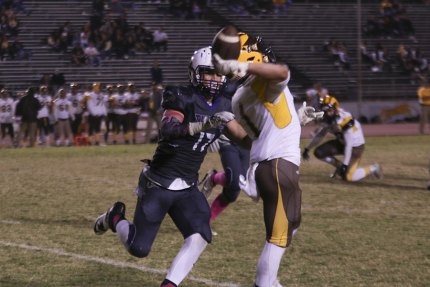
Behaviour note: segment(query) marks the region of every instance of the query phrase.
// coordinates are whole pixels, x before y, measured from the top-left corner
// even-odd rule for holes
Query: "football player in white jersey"
[[[53,112],[55,120],[55,127],[56,131],[55,134],[57,135],[56,142],[56,146],[60,146],[62,142],[66,146],[70,146],[72,134],[71,127],[71,123],[74,119],[73,106],[72,102],[67,99],[67,94],[65,89],[60,88],[57,93],[56,98],[53,103]]]
[[[14,109],[15,105],[14,101],[6,89],[1,89],[0,94],[0,119],[1,137],[0,146],[2,146],[6,137],[6,134],[8,134],[13,145],[14,141],[14,129],[13,125],[14,117]]]
[[[117,92],[113,96],[112,107],[113,105],[113,111],[115,115],[114,130],[115,135],[114,138],[113,143],[116,144],[116,142],[119,138],[119,135],[122,129],[124,143],[129,145],[129,137],[128,132],[129,128],[127,116],[128,99],[125,90],[125,86],[122,84],[117,84]]]
[[[266,230],[266,243],[258,262],[255,286],[262,287],[281,286],[277,280],[277,274],[282,257],[300,223],[301,217],[301,190],[299,186],[300,145],[301,122],[293,104],[293,97],[290,92],[287,85],[290,78],[290,71],[286,65],[275,63],[273,54],[270,48],[264,48],[259,38],[254,38],[244,33],[239,33],[238,40],[241,44],[241,51],[237,60],[224,60],[218,54],[214,55],[214,65],[219,73],[240,81],[241,84],[232,98],[232,108],[238,122],[243,126],[252,142],[250,157],[250,167],[247,173],[247,184],[241,188],[249,195],[255,199],[262,198],[263,204],[264,219]],[[233,35],[230,41],[236,41]]]
[[[68,100],[72,103],[72,108],[73,116],[74,120],[71,123],[71,129],[74,137],[78,136],[81,132],[80,129],[82,121],[82,112],[83,114],[82,104],[84,96],[83,95],[79,90],[79,85],[76,83],[71,83],[70,86],[70,91],[66,96]]]
[[[34,96],[39,100],[42,107],[39,111],[37,116],[38,120],[38,128],[40,143],[49,146],[50,144],[50,135],[53,131],[53,127],[50,121],[50,119],[52,112],[52,102],[53,100],[50,94],[49,95],[48,86],[42,85],[39,89],[39,93]]]
[[[89,123],[89,135],[91,144],[100,145],[100,140],[101,126],[102,120],[107,114],[107,106],[106,99],[104,95],[101,91],[101,85],[99,82],[95,82],[92,87],[93,91],[88,95],[86,101],[85,99],[87,109],[89,113],[88,119]]]
[[[379,178],[382,176],[381,166],[376,163],[365,167],[359,166],[362,155],[364,151],[365,141],[362,129],[360,123],[352,117],[350,113],[340,108],[336,99],[328,95],[322,100],[322,109],[325,113],[323,120],[324,123],[312,139],[305,148],[302,155],[305,160],[309,159],[309,151],[314,147],[318,145],[327,133],[331,133],[336,136],[336,139],[330,140],[320,145],[315,149],[314,154],[318,159],[334,166],[336,169],[332,177],[338,175],[346,181],[358,181],[371,174]],[[343,160],[339,160],[334,156],[343,155]]]
[[[132,144],[136,144],[137,127],[138,121],[140,114],[140,108],[139,104],[141,96],[139,92],[136,91],[135,83],[131,82],[130,81],[127,85],[128,90],[125,94],[127,99],[128,104],[127,105],[127,111],[128,131],[129,135],[128,137],[132,139]]]

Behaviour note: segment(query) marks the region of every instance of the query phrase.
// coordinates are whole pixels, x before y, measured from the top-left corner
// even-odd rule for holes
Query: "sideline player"
[[[247,174],[247,185],[244,191],[254,198],[262,197],[264,218],[266,230],[266,242],[258,262],[255,286],[264,287],[270,287],[278,285],[277,276],[280,263],[286,248],[290,245],[293,235],[299,226],[301,218],[301,191],[299,185],[300,145],[300,136],[301,130],[299,118],[294,107],[293,98],[287,86],[290,76],[290,71],[286,65],[276,64],[270,48],[264,48],[258,38],[254,38],[244,33],[240,33],[237,41],[241,41],[241,51],[237,60],[224,60],[218,55],[214,54],[214,64],[218,72],[224,75],[232,75],[232,80],[238,80],[241,84],[235,93],[232,100],[232,108],[237,120],[243,127],[252,141],[250,156],[251,165]]]
[[[324,123],[305,148],[302,155],[304,160],[309,160],[309,151],[320,143],[327,133],[331,133],[337,137],[320,145],[315,149],[314,154],[317,158],[335,167],[335,171],[331,177],[338,175],[345,181],[358,181],[371,174],[380,179],[382,175],[381,166],[377,163],[363,167],[359,166],[362,155],[364,151],[365,141],[361,126],[359,122],[353,118],[351,114],[339,107],[336,99],[330,96],[326,96],[322,103],[322,110],[325,112],[323,120]],[[343,161],[336,158],[335,155],[343,155]]]
[[[142,258],[148,256],[152,245],[162,222],[166,214],[170,216],[184,238],[184,244],[169,268],[167,275],[161,286],[166,287],[176,287],[183,281],[205,248],[212,238],[209,222],[210,212],[206,197],[197,189],[198,174],[201,164],[207,152],[208,145],[216,139],[222,132],[224,125],[228,122],[231,128],[240,129],[232,114],[224,111],[231,110],[231,104],[229,100],[218,95],[224,83],[224,78],[216,73],[212,64],[212,55],[210,46],[196,51],[191,59],[189,69],[191,85],[186,86],[166,87],[163,97],[162,105],[164,112],[160,132],[160,139],[154,155],[148,167],[143,170],[140,176],[137,190],[138,198],[133,223],[125,219],[125,203],[117,202],[96,220],[94,230],[96,234],[101,234],[109,229],[116,233],[119,239],[133,256]]]

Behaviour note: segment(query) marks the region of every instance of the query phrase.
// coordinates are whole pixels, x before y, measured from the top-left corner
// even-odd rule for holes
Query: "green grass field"
[[[122,200],[128,205],[127,217],[132,218],[135,201],[134,190],[140,170],[140,159],[151,157],[155,145],[76,148],[0,149],[0,286],[131,286],[148,287],[159,286],[166,270],[182,244],[182,238],[168,217],[164,222],[148,258],[137,259],[128,254],[111,232],[96,237],[92,229],[94,219],[115,201]],[[362,164],[378,162],[383,165],[385,177],[381,180],[367,178],[360,182],[350,184],[327,177],[333,169],[313,158],[301,165],[301,186],[303,193],[302,224],[282,262],[279,274],[281,283],[286,286],[430,286],[430,193],[424,189],[429,178],[428,167],[430,156],[430,137],[380,137],[368,138]],[[213,227],[219,234],[207,248],[182,286],[252,286],[257,261],[265,241],[261,202],[255,203],[243,194],[215,222]],[[201,176],[212,166],[221,170],[218,154],[209,154],[201,170]],[[218,187],[212,195],[211,200],[219,191]]]

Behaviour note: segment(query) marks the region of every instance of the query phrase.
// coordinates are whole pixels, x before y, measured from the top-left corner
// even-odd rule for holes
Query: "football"
[[[240,40],[238,35],[238,31],[235,27],[231,25],[227,25],[218,32],[213,39],[212,44],[212,54],[218,54],[222,59],[226,60],[230,60],[237,59],[240,53]]]

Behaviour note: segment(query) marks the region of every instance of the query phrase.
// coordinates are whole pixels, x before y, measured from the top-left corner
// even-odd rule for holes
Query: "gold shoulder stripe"
[[[258,98],[263,102],[263,104],[270,113],[274,121],[275,125],[279,128],[284,128],[289,125],[292,119],[292,116],[289,110],[288,104],[286,100],[285,94],[283,92],[280,94],[280,98],[279,102],[275,104],[270,102],[265,99],[265,93],[268,84],[267,80],[262,79],[257,77],[253,82],[251,87],[253,91],[257,94]]]

